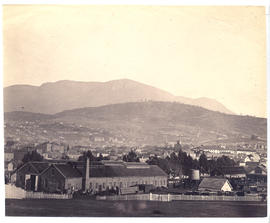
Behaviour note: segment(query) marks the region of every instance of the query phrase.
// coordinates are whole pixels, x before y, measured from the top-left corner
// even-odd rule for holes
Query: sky
[[[167,91],[175,95],[194,98],[207,97],[216,99],[236,114],[253,115],[266,118],[266,35],[265,8],[261,6],[118,6],[103,5],[93,6],[35,5],[9,5],[3,7],[3,41],[4,87],[17,84],[40,85],[45,82],[52,82],[60,80],[95,81],[106,81],[125,78],[148,84]]]

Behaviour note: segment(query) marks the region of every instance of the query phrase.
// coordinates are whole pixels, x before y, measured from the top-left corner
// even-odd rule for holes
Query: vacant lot
[[[209,202],[201,201],[180,201],[164,202],[142,201],[107,201],[85,200],[18,200],[6,199],[6,216],[70,216],[109,217],[126,217],[130,216],[139,217],[155,216],[166,217],[240,217],[263,217],[267,215],[267,208],[266,203],[250,202],[230,202],[222,201],[224,202],[208,201]]]

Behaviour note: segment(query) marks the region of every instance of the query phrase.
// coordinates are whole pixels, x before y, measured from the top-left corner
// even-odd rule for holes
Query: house
[[[47,162],[38,162],[32,161],[34,162],[30,162],[26,163],[16,170],[15,174],[17,175],[15,176],[16,180],[15,185],[24,189],[29,190],[36,191],[40,190],[40,175],[47,167],[48,169],[49,163]]]
[[[6,161],[4,162],[5,168],[5,181],[6,183],[11,182],[11,175],[12,175],[14,171],[17,166],[17,162],[13,160],[9,160],[11,161]]]
[[[53,142],[51,143],[52,147],[51,148],[53,153],[57,153],[55,152],[60,153],[64,153],[66,149],[65,146],[66,145],[55,143],[57,142]]]
[[[12,161],[10,160],[14,159],[14,153],[12,152],[5,152],[4,155],[4,160],[7,161]]]
[[[76,167],[71,165],[67,163],[60,163],[56,164],[51,164],[46,170],[42,172],[41,176],[41,190],[47,192],[69,192],[76,191],[82,189],[82,174]]]
[[[249,161],[251,162],[246,162],[246,165],[244,166],[249,167],[255,167],[259,165],[259,162]]]
[[[245,169],[247,173],[247,177],[249,181],[258,183],[259,182],[267,182],[267,170],[264,166],[260,165],[256,165],[258,166],[251,166],[245,167]]]
[[[14,170],[15,166],[15,165],[14,161],[10,160],[11,161],[7,161],[3,162],[5,163],[5,172],[8,171],[8,172],[12,172]]]
[[[223,172],[224,177],[229,178],[245,178],[246,176],[246,172],[244,167],[242,166],[238,166],[234,167],[227,167],[223,168],[222,172]]]
[[[36,148],[37,152],[40,154],[51,152],[52,152],[52,144],[48,142],[44,142],[44,143],[37,145]]]
[[[220,178],[208,177],[210,178],[206,177],[208,178],[203,178],[203,179],[199,185],[198,190],[201,191],[210,191],[214,192],[223,191],[232,191],[233,188],[228,180],[224,178]]]

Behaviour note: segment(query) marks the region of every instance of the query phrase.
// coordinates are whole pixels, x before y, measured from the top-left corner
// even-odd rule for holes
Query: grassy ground
[[[85,200],[20,200],[6,199],[6,216],[74,216],[78,217],[82,216],[89,217],[126,217],[130,216],[139,217],[265,217],[267,214],[267,207],[266,203],[252,202],[203,201],[179,201],[165,202],[143,201],[107,201]]]

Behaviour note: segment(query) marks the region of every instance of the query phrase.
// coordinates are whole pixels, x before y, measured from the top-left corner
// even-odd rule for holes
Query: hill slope
[[[61,119],[66,118],[85,118],[89,120],[101,120],[109,122],[120,121],[135,122],[147,124],[156,126],[160,124],[169,125],[184,125],[196,127],[209,130],[216,130],[228,132],[238,132],[244,134],[255,134],[262,135],[266,134],[266,119],[247,116],[229,115],[218,112],[208,110],[197,106],[193,106],[179,103],[163,102],[140,102],[116,104],[98,107],[94,107],[70,110],[58,113],[54,116]]]
[[[52,83],[45,83],[38,87],[27,85],[16,85],[4,88],[4,108],[5,112],[16,111],[24,111],[40,113],[52,114],[66,110],[87,107],[95,107],[104,105],[131,102],[135,102],[148,100],[159,101],[175,101],[188,104],[200,106],[211,110],[218,111],[229,114],[233,114],[227,108],[215,100],[207,98],[202,98],[194,99],[182,97],[177,97],[167,92],[154,87],[130,80],[123,79],[106,82],[87,82],[65,81],[60,81]]]
[[[131,143],[132,145],[149,144],[157,144],[162,143],[166,140],[175,142],[178,138],[187,143],[193,143],[195,144],[210,141],[245,137],[247,138],[254,134],[262,138],[266,138],[266,128],[267,120],[264,118],[258,118],[247,116],[228,115],[218,112],[211,111],[200,107],[177,103],[169,102],[135,102],[131,103],[126,103],[77,109],[65,111],[54,115],[43,115],[39,114],[35,115],[26,112],[8,113],[5,114],[5,124],[14,123],[22,123],[27,120],[27,124],[20,133],[20,138],[29,131],[28,139],[33,132],[40,133],[43,139],[52,140],[59,139],[82,142],[86,144],[91,144],[91,137],[96,135],[113,139],[117,138],[124,143]],[[17,132],[12,127],[4,129],[6,135],[17,137]],[[29,123],[33,122],[33,130]],[[108,141],[108,145],[113,144]],[[37,138],[41,136],[36,134]]]

